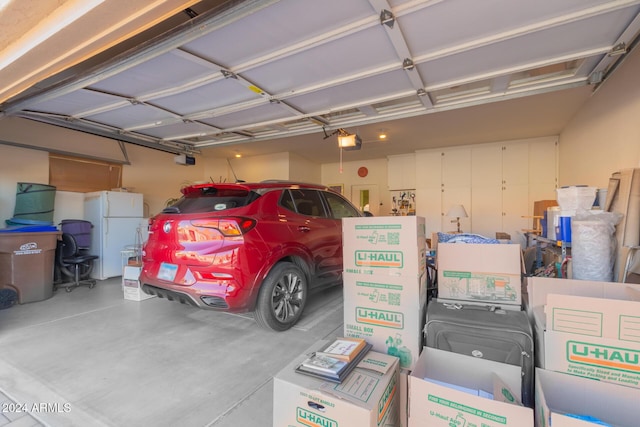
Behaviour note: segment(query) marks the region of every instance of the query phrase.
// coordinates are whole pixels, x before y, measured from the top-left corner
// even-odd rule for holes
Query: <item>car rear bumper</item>
[[[201,307],[203,302],[199,302],[190,295],[188,293],[178,292],[171,290],[162,288],[147,284],[144,284],[142,287],[143,291],[147,294],[156,296],[160,298],[165,298],[170,301],[176,301],[185,304],[195,306],[201,308],[207,308],[205,307]],[[227,309],[228,305],[222,300],[224,306],[218,307],[223,309]]]
[[[255,300],[250,293],[241,290],[236,290],[230,293],[230,289],[237,289],[233,281],[197,282],[195,284],[187,286],[164,281],[146,276],[143,271],[139,279],[142,286],[142,290],[147,294],[154,295],[160,298],[165,298],[170,301],[175,301],[203,309],[220,310],[231,312],[244,312],[252,310]]]

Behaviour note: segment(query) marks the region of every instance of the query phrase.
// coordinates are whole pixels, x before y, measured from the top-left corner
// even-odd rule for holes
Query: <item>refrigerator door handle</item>
[[[107,192],[105,192],[104,202],[105,204],[105,217],[110,217],[110,206],[109,193]]]

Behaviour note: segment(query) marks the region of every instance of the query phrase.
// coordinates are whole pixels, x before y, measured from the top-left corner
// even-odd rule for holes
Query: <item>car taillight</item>
[[[248,218],[221,218],[215,219],[206,219],[192,220],[191,223],[194,227],[199,227],[217,229],[222,234],[229,237],[236,236],[240,236],[253,228],[256,224],[255,220]]]

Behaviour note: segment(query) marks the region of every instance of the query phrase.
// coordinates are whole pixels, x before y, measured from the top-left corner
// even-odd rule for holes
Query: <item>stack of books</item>
[[[363,339],[341,337],[336,339],[320,350],[313,353],[296,368],[296,372],[316,377],[333,382],[340,383],[358,364],[361,361],[372,346]]]

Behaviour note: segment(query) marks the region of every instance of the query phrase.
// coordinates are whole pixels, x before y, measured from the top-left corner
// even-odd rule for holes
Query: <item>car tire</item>
[[[299,319],[305,306],[308,294],[307,278],[303,271],[293,263],[283,262],[274,266],[263,282],[258,297],[254,317],[260,327],[277,331],[284,331],[292,327]]]

